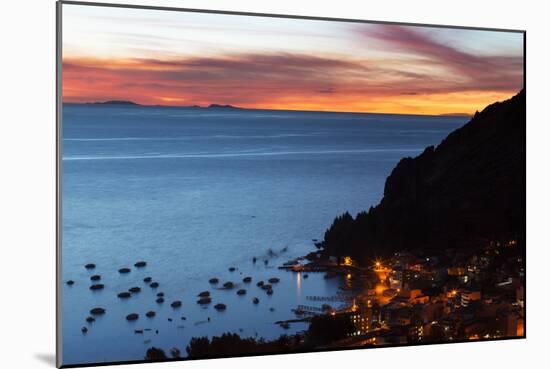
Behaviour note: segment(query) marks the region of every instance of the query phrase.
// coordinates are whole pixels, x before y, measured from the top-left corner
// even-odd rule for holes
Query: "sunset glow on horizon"
[[[63,102],[78,103],[117,100],[126,100],[149,105],[194,105],[227,104],[247,108],[423,114],[472,113],[495,101],[507,99],[523,88],[523,34],[519,33],[296,19],[277,18],[72,5],[64,4],[63,12]]]

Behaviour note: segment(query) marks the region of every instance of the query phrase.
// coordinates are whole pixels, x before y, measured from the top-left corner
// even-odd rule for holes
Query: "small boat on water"
[[[197,304],[204,305],[210,304],[211,302],[211,298],[209,297],[204,297],[200,298],[197,302]]]
[[[221,311],[226,310],[227,306],[226,305],[222,303],[219,303],[214,306],[214,307],[216,310]]]
[[[97,307],[90,310],[90,312],[91,315],[101,315],[105,314],[106,310],[105,309],[100,307]]]

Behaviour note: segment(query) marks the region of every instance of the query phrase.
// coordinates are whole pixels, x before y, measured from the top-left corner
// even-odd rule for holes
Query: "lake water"
[[[191,337],[219,335],[229,331],[245,336],[272,338],[306,329],[305,324],[294,324],[287,330],[275,325],[274,321],[295,318],[291,310],[299,304],[321,305],[307,300],[307,296],[331,296],[337,293],[341,281],[313,273],[306,279],[297,274],[281,271],[276,268],[289,259],[315,250],[312,239],[320,239],[335,216],[347,211],[354,214],[378,203],[382,196],[385,179],[401,157],[418,155],[426,146],[437,144],[452,131],[465,123],[468,118],[369,114],[121,106],[65,105],[63,111],[62,280],[75,280],[74,286],[62,285],[63,364],[142,360],[148,347],[179,348],[183,355]],[[256,286],[256,282],[272,277],[281,278],[270,297]],[[237,283],[238,287],[230,291],[214,289],[207,281],[212,277]],[[196,304],[197,293],[211,290],[213,303],[205,308]],[[89,325],[85,320],[92,307],[103,307],[108,312]],[[105,289],[98,291],[89,290],[92,274],[101,274]],[[134,286],[143,290],[124,301],[116,294]],[[155,291],[142,281],[149,275],[161,285]],[[155,302],[157,292],[165,292],[166,303],[160,305]],[[212,306],[219,302],[227,304],[227,311],[217,312]],[[141,317],[133,323],[125,320],[128,313],[138,313]],[[138,260],[148,261],[145,268],[137,269],[132,266]],[[170,308],[170,302],[177,299],[183,303],[180,309]],[[131,267],[132,271],[124,275],[117,273],[120,267]],[[251,276],[254,280],[249,286],[242,283],[243,276]],[[92,271],[84,269],[85,263],[94,263],[98,266]],[[237,288],[247,288],[246,296],[236,296]],[[145,318],[145,312],[155,310],[156,318]],[[151,328],[142,334],[135,334],[134,329]],[[255,295],[261,302],[255,306],[251,301]],[[89,330],[85,335],[80,331],[85,325]],[[232,266],[239,268],[234,273],[227,270]],[[251,260],[253,255],[259,259],[255,265]],[[278,256],[269,255],[269,248]]]

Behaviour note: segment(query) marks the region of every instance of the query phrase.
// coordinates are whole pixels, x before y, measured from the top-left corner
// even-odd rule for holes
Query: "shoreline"
[[[395,278],[405,261],[421,263],[410,264],[411,269],[424,277],[414,279],[419,281],[430,276],[434,267],[433,260],[437,260],[442,255],[425,256],[422,262],[415,256],[408,253],[397,253],[392,258],[382,261],[376,261],[370,266],[359,266],[349,257],[326,261],[314,260],[304,264],[296,263],[307,258],[298,257],[278,266],[278,269],[300,275],[310,273],[333,273],[344,278],[341,287],[347,287],[334,296],[324,296],[311,299],[320,302],[341,303],[337,308],[324,303],[321,308],[305,310],[291,309],[297,318],[276,321],[272,324],[287,328],[294,323],[307,323],[309,327],[290,336],[281,335],[278,339],[270,340],[227,332],[219,336],[214,336],[206,341],[208,345],[227,340],[241,340],[243,347],[250,348],[241,352],[232,352],[231,355],[248,355],[261,354],[266,347],[290,339],[293,343],[278,353],[302,352],[312,350],[340,349],[362,347],[378,347],[415,344],[478,341],[524,337],[523,318],[518,323],[518,331],[513,333],[508,332],[489,336],[472,335],[447,339],[436,338],[427,334],[422,340],[422,334],[415,339],[419,341],[395,341],[393,337],[405,337],[400,327],[405,327],[407,332],[416,325],[382,318],[375,318],[373,307],[393,311],[396,301],[403,306],[429,306],[433,304],[445,304],[456,312],[467,311],[464,302],[464,294],[473,294],[469,305],[484,308],[484,305],[475,305],[478,301],[491,306],[492,302],[476,299],[476,292],[471,292],[468,287],[453,289],[443,288],[443,292],[425,294],[412,286],[397,287]],[[312,327],[315,322],[333,320],[343,323],[349,321],[353,322],[354,330],[321,344]],[[514,239],[506,243],[490,243],[482,248],[482,255],[488,252],[497,259],[502,252],[517,253],[518,245]],[[454,285],[463,283],[467,272],[456,271],[454,266],[443,264],[436,267],[446,269],[450,278],[443,285]],[[516,303],[510,303],[510,313],[524,315],[524,308],[518,309],[513,307]],[[193,350],[193,341],[200,337],[192,337],[187,348]],[[445,313],[437,319],[437,325],[445,321]],[[358,317],[369,317],[374,322],[368,322]],[[211,356],[191,357],[182,359],[206,358]],[[444,254],[450,250],[443,250],[440,254]],[[522,284],[514,284],[520,288]],[[380,285],[386,286],[379,290]]]

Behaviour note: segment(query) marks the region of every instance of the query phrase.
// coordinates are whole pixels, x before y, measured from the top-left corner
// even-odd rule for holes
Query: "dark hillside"
[[[453,132],[436,147],[429,147],[418,157],[401,159],[386,181],[383,198],[380,204],[366,212],[361,213],[354,219],[348,214],[338,217],[327,231],[323,243],[324,253],[330,255],[353,255],[357,257],[368,257],[388,255],[398,250],[458,248],[474,247],[482,240],[502,240],[516,238],[523,240],[525,224],[525,122],[526,110],[525,93],[524,90],[509,100],[493,104],[474,116],[469,123]]]

